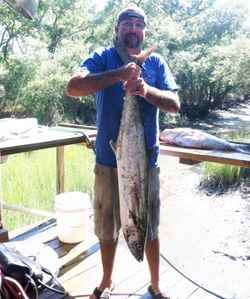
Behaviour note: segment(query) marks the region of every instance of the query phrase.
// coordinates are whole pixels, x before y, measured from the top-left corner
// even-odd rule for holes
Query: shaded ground
[[[205,130],[210,133],[214,133],[215,132],[220,133],[224,133],[240,131],[246,130],[248,127],[250,130],[250,101],[244,103],[240,103],[235,107],[230,108],[227,110],[219,110],[210,112],[206,118],[202,120],[196,120],[190,123],[190,127],[195,127],[196,129],[200,129]]]
[[[209,196],[198,190],[199,176],[196,166],[180,164],[177,157],[160,156],[161,174],[161,196],[162,200],[161,215],[161,253],[182,272],[197,283],[209,290],[225,298],[250,299],[250,294],[250,199],[250,178],[244,181],[238,190],[219,196],[215,195]],[[250,103],[241,105],[236,109],[232,109],[228,111],[221,111],[211,114],[206,122],[202,123],[199,127],[212,131],[215,129],[226,132],[250,128]]]

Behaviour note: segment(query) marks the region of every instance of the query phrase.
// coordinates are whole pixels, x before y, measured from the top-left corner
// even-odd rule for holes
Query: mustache
[[[130,33],[132,32],[128,33],[125,35],[125,39],[126,38],[134,37],[139,38],[137,34],[135,33]]]

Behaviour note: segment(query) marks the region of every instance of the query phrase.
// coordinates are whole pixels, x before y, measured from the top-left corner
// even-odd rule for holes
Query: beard
[[[139,47],[141,42],[139,37],[134,33],[129,33],[125,35],[124,40],[124,44],[127,48],[134,49]]]

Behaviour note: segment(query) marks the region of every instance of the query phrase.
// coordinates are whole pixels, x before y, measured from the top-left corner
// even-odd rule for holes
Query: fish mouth
[[[132,242],[132,243],[127,242],[128,248],[129,246],[130,251],[134,257],[138,262],[142,262],[144,258],[144,246],[143,244],[135,243]]]
[[[129,247],[131,252],[135,259],[139,262],[143,262],[144,256],[144,250],[143,250],[140,252],[134,250],[130,247]]]

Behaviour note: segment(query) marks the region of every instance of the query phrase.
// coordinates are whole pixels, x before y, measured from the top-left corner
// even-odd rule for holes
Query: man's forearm
[[[138,77],[140,74],[140,67],[133,63],[129,63],[117,69],[103,72],[97,74],[93,74],[88,72],[79,72],[75,74],[69,82],[67,86],[66,91],[69,96],[76,97],[89,95],[95,92],[106,88],[121,81],[125,81],[129,80],[134,77]]]
[[[160,90],[156,88],[149,86],[148,85],[147,91],[145,95],[145,99],[152,104],[156,105],[161,111],[166,112],[176,113],[178,112],[180,108],[180,104],[178,95],[176,91],[166,90]]]
[[[66,91],[69,96],[75,97],[84,96],[92,94],[98,90],[101,90],[114,84],[120,81],[121,80],[120,75],[120,71],[118,68],[117,70],[113,70],[104,72],[103,73],[93,74],[81,72],[76,73],[72,79],[69,82],[67,86]]]

